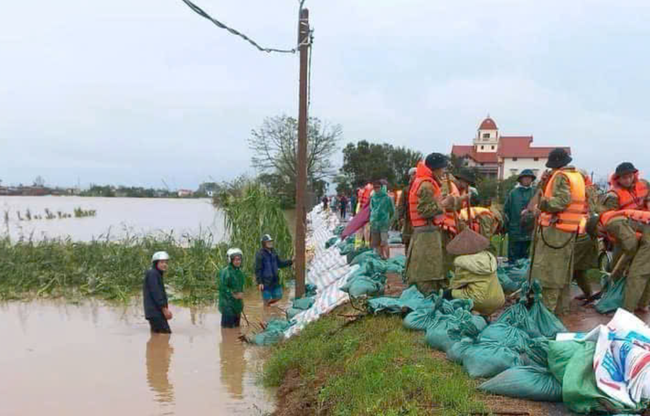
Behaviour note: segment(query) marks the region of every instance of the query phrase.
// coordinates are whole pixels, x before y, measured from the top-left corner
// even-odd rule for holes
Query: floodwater
[[[27,303],[12,302],[0,304],[0,332],[2,336],[0,360],[0,415],[7,416],[46,414],[54,416],[117,415],[260,415],[273,411],[275,393],[258,386],[259,371],[265,350],[241,343],[237,338],[242,333],[252,334],[244,322],[241,329],[220,329],[220,313],[214,308],[193,309],[171,306],[174,317],[170,322],[173,335],[150,334],[140,303],[116,308],[93,300],[81,305],[50,301],[35,301]],[[281,313],[277,310],[263,310],[259,292],[248,292],[245,301],[245,310],[251,322],[258,322]]]
[[[70,238],[75,241],[89,241],[109,235],[111,239],[117,240],[127,235],[146,235],[160,233],[168,234],[172,232],[177,237],[210,233],[215,242],[221,241],[225,235],[223,214],[212,206],[210,199],[177,199],[66,197],[47,196],[43,197],[0,196],[0,234],[9,233],[12,239],[31,237],[38,240],[45,238]],[[92,217],[74,218],[74,208],[86,210],[96,210],[96,216]],[[46,208],[57,217],[49,220],[44,217]],[[72,218],[58,219],[58,211],[64,214],[72,214]],[[32,220],[26,220],[27,209],[31,212]],[[33,219],[37,214],[43,219]],[[19,219],[18,212],[23,219]]]

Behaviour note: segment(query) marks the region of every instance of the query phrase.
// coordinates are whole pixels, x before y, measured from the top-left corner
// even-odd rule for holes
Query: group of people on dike
[[[240,326],[240,321],[244,306],[243,300],[244,296],[245,275],[242,269],[244,259],[243,252],[238,248],[231,248],[227,252],[228,265],[219,271],[217,277],[219,294],[218,305],[221,316],[221,326],[225,328],[235,328]],[[145,316],[153,333],[172,333],[168,322],[174,316],[170,310],[163,277],[169,266],[170,256],[164,251],[153,253],[152,260],[152,267],[145,274],[143,286],[143,300]],[[293,266],[293,260],[282,260],[274,248],[274,242],[272,237],[266,233],[261,239],[261,247],[255,257],[255,275],[257,287],[261,293],[265,307],[272,305],[283,299],[283,292],[279,274],[280,269]]]
[[[592,290],[586,271],[599,267],[599,256],[603,242],[612,249],[614,270],[612,279],[627,274],[623,308],[633,312],[647,311],[650,304],[650,198],[648,182],[640,178],[638,170],[629,162],[621,163],[610,176],[609,189],[600,193],[587,174],[571,166],[572,158],[564,149],[558,148],[550,152],[546,166],[548,170],[539,177],[529,168],[518,174],[516,187],[509,192],[502,210],[475,206],[475,175],[465,168],[453,176],[448,170],[448,159],[444,154],[432,153],[410,171],[410,183],[402,192],[398,210],[407,257],[405,280],[426,295],[432,292],[440,292],[447,298],[473,298],[476,312],[487,316],[503,306],[505,299],[496,274],[497,267],[496,250],[490,239],[498,232],[507,234],[509,262],[516,263],[522,259],[531,259],[530,276],[541,284],[544,305],[557,315],[568,314],[571,299],[570,286],[574,279],[584,293],[577,298],[591,302],[599,295]],[[466,227],[475,232],[462,243],[456,243],[455,238]]]

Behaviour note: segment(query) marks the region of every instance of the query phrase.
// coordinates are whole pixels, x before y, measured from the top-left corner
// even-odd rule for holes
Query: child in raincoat
[[[474,304],[473,310],[484,316],[489,316],[503,306],[505,302],[505,297],[497,276],[497,258],[487,249],[491,246],[488,239],[470,230],[466,230],[455,239],[459,239],[464,232],[470,237],[462,244],[455,244],[456,240],[452,241],[447,248],[450,253],[458,256],[454,260],[455,273],[449,288],[444,294],[449,298],[472,299]]]
[[[229,264],[219,272],[218,280],[219,296],[219,310],[222,316],[221,323],[221,327],[228,328],[235,328],[240,326],[240,320],[243,309],[243,295],[245,276],[241,269],[243,258],[243,253],[239,248],[228,249],[227,256]]]

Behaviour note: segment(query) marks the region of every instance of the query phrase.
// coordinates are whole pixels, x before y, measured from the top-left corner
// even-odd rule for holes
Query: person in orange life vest
[[[451,225],[445,211],[453,205],[454,198],[443,194],[443,184],[448,161],[446,157],[439,153],[432,153],[417,165],[415,177],[409,192],[409,212],[413,230],[409,247],[407,252],[406,275],[407,284],[416,285],[419,291],[426,295],[432,292],[436,292],[447,286],[447,276],[445,263],[443,230]]]
[[[570,285],[573,275],[573,265],[576,237],[586,232],[587,208],[584,178],[576,169],[568,166],[572,159],[564,149],[558,148],[550,152],[546,166],[552,169],[546,180],[540,184],[542,195],[537,206],[533,210],[538,220],[538,231],[535,236],[535,250],[531,273],[533,279],[538,280],[543,289],[543,301],[546,307],[557,315],[569,313],[570,295]]]
[[[409,171],[409,183],[402,191],[397,210],[398,214],[397,215],[401,223],[402,242],[405,246],[405,252],[408,252],[408,249],[413,229],[410,218],[409,207],[409,197],[410,189],[415,179],[416,168],[411,168]]]
[[[577,300],[585,300],[590,298],[594,295],[587,273],[588,270],[599,268],[598,258],[599,254],[598,238],[588,234],[578,236],[575,246],[574,259],[574,271],[573,278],[576,282],[582,291],[582,295],[576,296]],[[585,183],[585,190],[589,216],[596,216],[600,213],[602,209],[598,201],[598,196],[596,188],[587,172],[581,170],[580,172],[583,176]]]
[[[476,174],[471,170],[463,167],[459,172],[454,175],[456,179],[456,184],[459,190],[460,198],[456,201],[461,205],[456,207],[458,209],[467,207],[469,202],[471,202],[471,206],[475,206],[479,204],[478,197],[478,193],[475,187],[476,185]]]
[[[606,211],[601,215],[601,222],[606,233],[615,244],[617,254],[626,254],[627,259],[631,259],[627,276],[623,307],[629,311],[646,311],[650,300],[650,244],[650,232],[648,222],[648,213],[650,204],[649,185],[647,181],[640,178],[639,173],[632,163],[624,162],[618,166],[610,181],[610,189],[605,197],[604,206]],[[614,264],[618,263],[617,255],[614,260]]]

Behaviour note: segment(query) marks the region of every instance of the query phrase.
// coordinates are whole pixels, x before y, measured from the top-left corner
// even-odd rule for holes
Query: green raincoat
[[[237,268],[230,264],[219,272],[218,282],[219,294],[219,311],[224,315],[239,315],[243,310],[243,300],[237,299],[232,295],[235,293],[240,293],[244,291],[245,276],[241,268]]]
[[[537,279],[544,289],[562,289],[568,286],[572,280],[575,243],[575,234],[562,231],[552,227],[539,227],[539,231],[535,237],[535,256],[532,273],[533,279]],[[539,205],[540,211],[550,213],[558,213],[565,210],[571,204],[571,195],[570,184],[565,176],[561,175],[554,181],[551,198],[542,198]]]
[[[413,227],[410,219],[409,204],[409,197],[411,184],[403,189],[401,198],[399,206],[397,211],[398,218],[403,222],[401,230],[402,236],[403,241],[406,243],[410,242],[410,239],[413,232]]]
[[[456,257],[454,261],[455,269],[455,275],[449,284],[452,291],[452,297],[464,299],[472,299],[474,303],[473,310],[483,315],[490,315],[503,306],[505,302],[505,297],[497,276],[497,259],[493,254],[487,251],[483,251],[476,254],[460,256]]]
[[[370,205],[370,230],[372,231],[387,232],[390,228],[395,211],[394,205],[392,200],[388,195],[386,191],[386,187],[382,186],[380,190],[374,193],[371,198]]]
[[[527,187],[518,184],[509,194],[504,205],[504,230],[508,233],[508,237],[512,242],[523,241],[531,241],[532,237],[532,233],[523,230],[521,226],[521,212],[525,209],[535,193],[535,188],[531,186]]]

